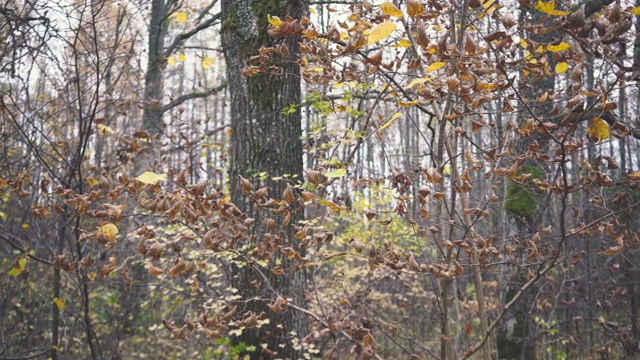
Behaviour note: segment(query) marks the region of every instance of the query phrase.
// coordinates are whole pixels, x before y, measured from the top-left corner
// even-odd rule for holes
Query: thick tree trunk
[[[287,175],[295,176],[294,181],[301,179],[302,167],[301,116],[298,108],[293,114],[285,115],[282,110],[287,106],[301,104],[300,73],[296,60],[298,38],[274,40],[267,33],[267,15],[278,16],[283,20],[288,15],[299,20],[308,7],[303,2],[295,0],[222,0],[222,42],[228,69],[228,83],[231,100],[231,125],[232,129],[230,165],[231,193],[233,202],[250,217],[256,219],[251,245],[261,243],[267,236],[265,221],[240,190],[239,175],[249,179],[259,187],[268,186],[270,197],[279,198],[287,184],[282,181],[273,181],[271,177]],[[242,335],[233,340],[238,344],[242,343],[256,347],[254,351],[244,351],[253,359],[269,358],[262,349],[262,344],[267,344],[269,350],[277,352],[277,358],[296,359],[301,357],[300,351],[296,350],[291,339],[305,330],[299,315],[288,310],[276,317],[266,306],[268,301],[272,301],[279,295],[299,304],[303,299],[304,277],[302,273],[285,271],[286,276],[273,276],[270,269],[245,266],[235,270],[234,283],[245,299],[255,299],[246,303],[243,311],[264,312],[270,316],[270,324],[257,330],[244,329]],[[241,74],[249,57],[255,55],[261,46],[272,46],[283,41],[288,46],[291,56],[274,59],[284,73],[280,75],[265,73],[248,78]],[[287,227],[277,234],[280,242],[292,239],[291,228]],[[294,214],[294,221],[302,214]],[[266,176],[257,177],[259,173]]]

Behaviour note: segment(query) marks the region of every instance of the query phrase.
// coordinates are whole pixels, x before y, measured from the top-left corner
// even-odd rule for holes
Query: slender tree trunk
[[[240,187],[239,176],[249,179],[260,187],[267,186],[271,197],[279,198],[287,184],[282,181],[273,181],[271,177],[289,175],[294,182],[301,179],[302,169],[301,114],[298,108],[293,114],[285,115],[282,110],[292,104],[298,105],[301,101],[300,73],[296,60],[298,39],[292,37],[276,40],[272,39],[267,32],[267,15],[299,19],[308,8],[303,1],[259,0],[222,0],[222,41],[227,67],[231,109],[231,121],[230,188],[233,202],[250,217],[256,219],[252,234],[254,238],[252,244],[258,244],[270,235],[265,220],[243,194]],[[294,346],[292,338],[304,332],[304,324],[300,316],[288,310],[276,317],[266,306],[268,301],[273,301],[278,295],[291,299],[291,302],[300,304],[303,298],[304,277],[302,272],[290,272],[285,261],[281,259],[287,276],[274,276],[269,268],[259,268],[249,265],[235,269],[234,283],[245,299],[254,299],[246,303],[241,311],[265,312],[270,318],[270,324],[257,330],[247,329],[233,341],[237,344],[244,343],[256,348],[244,352],[252,359],[267,358],[260,344],[267,344],[269,351],[277,352],[277,358],[292,359],[301,358],[301,351]],[[249,57],[255,55],[261,46],[273,46],[276,42],[288,46],[290,56],[275,57],[275,62],[284,70],[281,75],[266,73],[248,77],[241,75]],[[276,236],[283,243],[292,240],[291,226],[282,229]],[[268,175],[262,181],[254,176],[259,173]],[[301,216],[299,212],[293,215],[293,222]],[[272,265],[277,259],[270,259]]]
[[[144,104],[142,129],[146,131],[153,137],[163,131],[163,123],[162,98],[164,91],[164,85],[163,70],[166,65],[166,60],[164,56],[164,48],[168,25],[166,19],[168,11],[174,0],[151,0],[151,17],[149,25],[148,48],[148,61],[145,76]],[[148,152],[145,156],[140,158],[137,167],[144,170],[153,166],[153,159],[158,158],[158,150],[152,143],[148,148]]]

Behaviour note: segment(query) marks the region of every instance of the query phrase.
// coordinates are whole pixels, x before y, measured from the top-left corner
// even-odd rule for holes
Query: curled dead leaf
[[[358,253],[362,253],[362,252],[366,246],[365,244],[353,238],[352,237],[349,241],[349,243]]]
[[[624,241],[622,236],[618,236],[615,238],[617,245],[615,246],[609,247],[608,249],[602,252],[602,254],[607,255],[613,255],[620,252],[624,247]]]
[[[295,200],[293,193],[293,187],[289,184],[288,183],[286,187],[284,190],[281,198],[289,204],[293,204]]]
[[[165,272],[161,269],[155,266],[151,265],[148,269],[149,274],[155,277],[156,277],[164,273]]]

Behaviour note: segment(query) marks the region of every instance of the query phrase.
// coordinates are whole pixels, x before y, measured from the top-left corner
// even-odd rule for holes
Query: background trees
[[[638,188],[639,184],[636,26],[640,12],[635,4],[609,1],[578,3],[465,1],[458,3],[410,0],[403,2],[356,2],[345,4],[286,2],[174,2],[10,3],[2,7],[2,121],[3,155],[0,161],[2,279],[0,357],[107,358],[130,356],[272,357],[381,358],[632,358],[638,354]]]

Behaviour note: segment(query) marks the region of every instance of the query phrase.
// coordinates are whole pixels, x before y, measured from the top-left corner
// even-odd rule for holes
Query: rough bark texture
[[[256,221],[251,244],[258,244],[269,236],[264,221],[242,193],[238,179],[242,176],[252,181],[255,187],[267,186],[271,197],[279,198],[286,184],[282,181],[274,181],[270,178],[287,174],[299,176],[293,180],[301,179],[302,169],[301,118],[299,110],[287,116],[281,110],[292,104],[299,104],[301,100],[300,73],[296,60],[298,38],[274,40],[267,33],[267,14],[285,19],[287,15],[299,19],[307,9],[305,2],[294,0],[225,0],[221,2],[223,18],[222,40],[227,66],[232,131],[230,165],[231,192],[234,203]],[[236,344],[244,343],[255,346],[255,351],[247,351],[251,359],[269,358],[262,349],[262,344],[268,344],[268,349],[277,352],[277,358],[294,359],[300,358],[301,354],[292,341],[292,331],[300,336],[304,325],[299,315],[288,310],[276,317],[267,309],[267,302],[279,295],[299,304],[303,297],[304,274],[285,271],[284,276],[274,276],[268,268],[257,269],[247,266],[236,270],[233,281],[245,299],[257,298],[262,299],[245,303],[243,311],[264,312],[270,316],[271,324],[256,330],[244,330],[242,335],[234,340]],[[269,46],[284,41],[292,54],[287,58],[276,58],[277,65],[283,69],[283,75],[263,74],[248,78],[241,75],[249,57],[256,54],[261,46]],[[284,228],[277,236],[282,240],[292,239],[291,230]],[[259,182],[255,175],[263,172],[268,174],[267,178]],[[292,223],[301,215],[294,214]],[[257,281],[259,286],[252,286],[252,281]],[[267,278],[270,287],[262,276]]]

